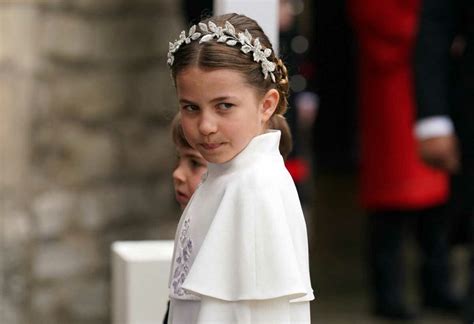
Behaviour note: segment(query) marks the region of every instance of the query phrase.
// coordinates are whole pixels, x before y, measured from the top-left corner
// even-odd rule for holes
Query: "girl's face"
[[[180,106],[182,127],[186,138],[191,146],[200,152],[207,161],[214,163],[224,163],[229,161],[245,148],[252,138],[264,132],[266,123],[273,113],[278,102],[279,94],[275,89],[269,90],[261,99],[257,94],[256,90],[247,84],[239,72],[228,69],[208,69],[204,70],[196,67],[189,67],[178,73],[176,80],[177,93]]]
[[[175,197],[183,210],[200,183],[202,176],[207,170],[207,161],[204,160],[200,153],[193,149],[179,147],[177,148],[178,158],[178,162],[173,174],[173,180],[175,192]]]

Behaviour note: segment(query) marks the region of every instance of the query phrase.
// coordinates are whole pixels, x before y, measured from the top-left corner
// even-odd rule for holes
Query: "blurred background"
[[[174,90],[166,63],[168,45],[190,21],[198,22],[202,14],[212,13],[212,1],[140,0],[0,0],[0,323],[5,324],[95,324],[110,323],[111,276],[110,245],[117,240],[172,240],[180,212],[174,197],[171,174],[175,165],[175,151],[168,127],[177,107]],[[446,184],[441,180],[437,198],[413,205],[371,198],[379,188],[371,183],[372,175],[363,172],[364,161],[370,161],[374,154],[365,152],[359,122],[364,114],[358,107],[366,104],[362,84],[372,88],[356,73],[366,66],[359,59],[364,30],[375,30],[361,26],[357,10],[348,11],[347,1],[282,0],[280,23],[280,54],[289,66],[292,92],[288,117],[295,138],[295,149],[287,164],[297,184],[304,207],[308,225],[313,286],[318,300],[312,303],[313,323],[389,323],[372,315],[372,284],[369,256],[370,224],[371,215],[381,210],[416,210],[445,202],[447,198]],[[406,304],[420,308],[419,282],[420,252],[414,233],[407,231],[402,242],[406,276]],[[453,290],[461,296],[467,288],[469,252],[464,243],[449,248]],[[459,323],[457,314],[426,311],[415,323]],[[376,118],[363,125],[376,131],[389,125]],[[367,170],[381,169],[392,175],[391,166],[368,164]],[[383,185],[392,180],[380,172],[375,175]],[[363,1],[352,1],[354,9],[369,5]],[[381,137],[380,146],[391,146],[389,140]],[[384,66],[398,66],[389,59],[382,62]],[[410,132],[414,117],[407,117]],[[369,65],[368,71],[380,70]],[[398,30],[396,24],[386,28]],[[405,159],[405,152],[396,152]]]

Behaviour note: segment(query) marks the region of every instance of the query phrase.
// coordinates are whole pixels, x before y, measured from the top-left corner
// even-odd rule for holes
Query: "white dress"
[[[306,225],[294,183],[286,169],[278,149],[280,137],[280,131],[270,131],[254,138],[243,151],[230,161],[222,164],[209,164],[207,174],[185,209],[179,223],[175,240],[175,247],[169,282],[171,303],[168,324],[216,323],[273,323],[310,323],[309,301],[314,299],[309,276],[308,249]]]

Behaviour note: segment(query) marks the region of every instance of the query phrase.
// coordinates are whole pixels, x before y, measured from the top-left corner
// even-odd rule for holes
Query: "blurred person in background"
[[[298,15],[304,10],[304,5],[302,0],[279,0],[279,54],[287,67],[290,83],[289,109],[285,116],[291,129],[293,141],[293,149],[285,164],[297,186],[300,198],[303,202],[307,202],[309,193],[305,185],[309,178],[310,172],[310,164],[308,161],[310,155],[307,151],[307,145],[310,140],[307,135],[316,117],[318,102],[316,94],[308,89],[308,80],[312,72],[307,63],[308,57],[309,42],[307,38],[301,34],[300,30],[297,23]]]
[[[474,40],[474,2],[470,0],[423,0],[415,56],[415,69],[416,91],[418,103],[418,120],[415,130],[419,145],[419,151],[423,159],[429,165],[456,174],[453,179],[453,208],[450,217],[463,219],[468,230],[466,237],[471,246],[471,259],[469,267],[469,280],[464,317],[466,323],[474,323],[474,249],[473,245],[474,199]]]
[[[360,236],[363,226],[362,212],[356,202],[356,190],[355,181],[357,158],[355,104],[354,45],[354,37],[347,18],[346,0],[316,0],[311,3],[310,25],[312,29],[311,47],[309,56],[311,60],[306,68],[310,70],[309,77],[309,87],[317,94],[319,99],[317,116],[312,127],[313,172],[315,185],[312,200],[314,208],[313,221],[314,242],[311,261],[313,265],[314,276],[318,279],[319,294],[324,301],[339,297],[341,293],[347,294],[351,291],[358,294],[363,287],[361,280],[364,275],[361,270],[361,241]],[[319,312],[327,312],[323,305],[316,303]],[[352,271],[347,272],[348,266]]]
[[[355,170],[357,161],[355,102],[354,37],[347,18],[346,9],[346,0],[315,0],[313,7],[313,25],[314,37],[311,42],[312,46],[310,57],[314,62],[312,68],[314,76],[310,80],[310,88],[316,92],[319,98],[319,107],[313,129],[315,161],[315,171],[318,181],[322,181],[320,175],[353,174]]]
[[[373,311],[376,316],[395,319],[408,320],[415,317],[414,309],[407,304],[404,289],[404,264],[402,256],[402,246],[407,229],[414,230],[416,239],[421,249],[421,267],[420,280],[421,300],[424,307],[437,310],[456,312],[459,306],[459,301],[452,292],[449,267],[445,205],[448,197],[448,175],[425,165],[417,154],[417,145],[413,131],[416,110],[413,89],[412,57],[419,14],[419,0],[348,0],[348,7],[358,42],[358,102],[359,130],[361,150],[360,163],[360,199],[368,212],[369,266],[372,285]]]

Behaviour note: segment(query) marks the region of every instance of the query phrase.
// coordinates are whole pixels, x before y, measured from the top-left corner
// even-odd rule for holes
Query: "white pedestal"
[[[214,0],[214,8],[213,6],[214,15],[218,15],[235,12],[239,14],[243,14],[257,21],[271,42],[276,53],[278,53],[279,43],[279,20],[278,22],[279,14],[279,0]]]
[[[162,323],[168,300],[168,282],[174,241],[119,241],[112,244],[112,318],[114,324],[156,324]]]

